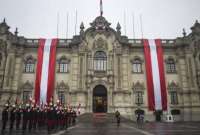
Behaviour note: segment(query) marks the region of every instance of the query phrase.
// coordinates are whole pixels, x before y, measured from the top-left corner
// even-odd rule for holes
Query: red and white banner
[[[40,39],[39,42],[38,52],[38,56],[37,60],[38,60],[37,64],[37,68],[35,84],[35,100],[37,104],[44,104],[49,103],[50,100],[53,94],[54,86],[55,67],[56,57],[56,51],[57,39]]]
[[[147,82],[148,98],[148,102],[149,110],[153,110],[151,111],[158,110],[167,110],[167,94],[165,80],[165,76],[163,58],[163,51],[160,39],[152,40],[143,39],[144,48],[144,52],[146,64],[146,78]]]

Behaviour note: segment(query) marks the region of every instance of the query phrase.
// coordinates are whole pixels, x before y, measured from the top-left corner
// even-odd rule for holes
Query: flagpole
[[[66,28],[66,40],[68,37],[68,33],[69,29],[68,31],[69,19],[69,15],[67,11],[67,18],[66,22],[67,20],[66,25],[67,25]]]
[[[57,13],[57,39],[59,36],[59,13]]]
[[[76,35],[77,23],[77,11],[76,9],[75,18],[75,35]]]
[[[100,16],[103,16],[103,5],[102,0],[100,0]]]
[[[135,18],[134,13],[132,13],[132,17],[133,25],[133,39],[135,39]]]
[[[126,12],[124,10],[124,31],[125,37],[127,33],[125,32],[127,32],[126,29]]]
[[[141,32],[141,38],[143,39],[144,38],[143,33],[143,25],[142,14],[140,14],[140,20]]]

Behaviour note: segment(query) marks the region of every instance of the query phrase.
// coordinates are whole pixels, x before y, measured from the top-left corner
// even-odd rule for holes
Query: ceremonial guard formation
[[[76,120],[77,116],[81,113],[79,111],[75,111],[75,108],[70,107],[69,104],[66,108],[65,106],[60,104],[58,100],[56,104],[53,104],[53,101],[48,104],[39,106],[34,103],[34,100],[32,103],[26,104],[25,105],[21,104],[13,104],[15,105],[6,104],[2,112],[2,128],[1,132],[2,134],[6,131],[4,130],[9,130],[11,133],[14,129],[17,130],[22,130],[22,132],[29,132],[37,130],[47,129],[48,133],[50,133],[54,131],[67,129],[68,127],[76,124]]]

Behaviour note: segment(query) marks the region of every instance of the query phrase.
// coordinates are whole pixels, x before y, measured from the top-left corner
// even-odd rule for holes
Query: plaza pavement
[[[138,124],[134,122],[128,120],[122,119],[122,123],[118,127],[117,125],[114,118],[113,119],[111,114],[111,116],[103,115],[105,116],[96,116],[93,114],[86,114],[84,117],[84,115],[79,118],[77,124],[74,126],[69,127],[68,130],[58,130],[54,132],[51,133],[51,135],[200,135],[200,122],[177,122],[173,123],[155,122],[142,123]],[[44,129],[39,131],[39,130],[28,132],[23,133],[20,129],[19,131],[14,130],[11,132],[8,131],[8,128],[4,134],[5,135],[46,135],[48,134],[46,130]]]

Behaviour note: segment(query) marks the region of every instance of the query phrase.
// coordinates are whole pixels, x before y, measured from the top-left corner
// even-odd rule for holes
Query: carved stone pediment
[[[107,42],[101,38],[98,39],[94,42],[93,49],[103,50],[107,50],[108,48]]]
[[[31,63],[35,63],[36,61],[36,57],[35,59],[32,55],[28,55],[30,56],[26,56],[24,59],[25,64],[27,62]]]
[[[0,49],[1,51],[5,51],[6,49],[6,42],[1,39],[0,40]]]
[[[179,88],[178,84],[174,81],[172,81],[168,83],[168,87],[167,87],[169,91],[170,92],[175,91],[179,91],[180,93]]]
[[[31,90],[35,87],[33,87],[33,83],[32,83],[28,81],[27,81],[20,87],[24,90]]]
[[[111,23],[109,23],[103,16],[99,16],[91,23],[90,24],[91,26],[97,30],[104,30],[110,27]]]
[[[63,55],[58,59],[57,58],[57,62],[60,63],[70,63],[72,61],[70,59]]]
[[[59,90],[69,90],[69,87],[67,83],[66,84],[63,80],[59,83],[57,83],[57,87],[55,87]]]
[[[143,91],[145,87],[144,88],[144,84],[138,81],[135,83],[133,83],[132,88],[134,91],[142,90]]]

